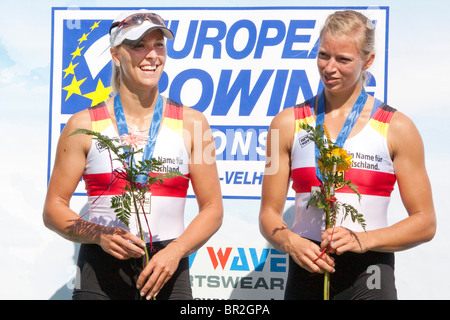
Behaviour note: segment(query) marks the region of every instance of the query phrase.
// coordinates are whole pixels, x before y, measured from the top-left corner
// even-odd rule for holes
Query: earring
[[[118,61],[116,62],[115,63],[116,67],[120,67],[120,62]]]

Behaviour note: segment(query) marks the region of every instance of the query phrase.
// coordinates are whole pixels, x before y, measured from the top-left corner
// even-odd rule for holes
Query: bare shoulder
[[[387,136],[389,148],[391,152],[391,156],[393,157],[397,154],[399,150],[403,149],[410,150],[410,151],[418,148],[421,149],[423,148],[421,135],[413,121],[406,115],[400,111],[396,111],[392,118],[389,126],[388,137]]]
[[[182,108],[183,106],[184,119],[189,121],[190,120],[206,120],[206,117],[201,112],[197,110],[192,108],[193,107],[188,107],[183,105]]]
[[[199,111],[192,108],[191,107],[183,106],[183,120],[185,129],[186,129],[192,132],[196,126],[201,125],[202,130],[203,132],[210,129],[210,127],[207,119],[205,115]]]
[[[289,107],[291,108],[284,109],[273,118],[270,125],[272,129],[280,129],[285,131],[289,131],[292,127],[292,131],[293,130],[295,122],[294,111],[294,107]]]
[[[76,113],[71,116],[65,126],[65,129],[74,131],[78,129],[91,129],[91,120],[90,116],[89,111],[90,110],[86,109]]]
[[[411,135],[420,135],[416,126],[412,120],[406,115],[400,111],[396,111],[393,116],[390,123],[389,128],[389,134],[390,138],[399,138],[404,139]]]
[[[273,137],[278,136],[280,142],[281,142],[280,146],[283,145],[286,150],[290,150],[292,141],[294,135],[295,129],[295,125],[294,106],[283,110],[274,117],[271,122],[269,130],[269,134]]]
[[[398,129],[407,129],[411,127],[415,128],[415,124],[414,123],[407,115],[402,112],[398,110],[396,110],[396,111],[393,115],[390,125],[392,125],[393,128]]]
[[[59,140],[59,144],[66,149],[70,146],[75,147],[77,146],[87,150],[90,148],[91,140],[91,136],[82,134],[71,135],[78,129],[86,129],[91,130],[91,120],[89,110],[85,109],[76,113],[70,117],[61,133]]]

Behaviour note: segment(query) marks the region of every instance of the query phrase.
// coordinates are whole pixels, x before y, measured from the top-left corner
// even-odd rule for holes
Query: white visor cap
[[[146,34],[154,30],[159,29],[167,39],[173,39],[174,37],[172,32],[167,28],[164,20],[158,15],[147,10],[138,10],[140,11],[128,12],[120,14],[113,22],[110,29],[110,43],[111,47],[116,47],[124,42],[128,44],[138,44]]]

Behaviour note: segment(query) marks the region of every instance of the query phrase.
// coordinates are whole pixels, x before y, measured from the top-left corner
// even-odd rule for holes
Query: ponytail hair
[[[113,92],[113,93],[117,94],[119,91],[121,83],[121,80],[120,67],[115,64],[113,60],[112,63],[112,70],[111,81],[111,85]]]

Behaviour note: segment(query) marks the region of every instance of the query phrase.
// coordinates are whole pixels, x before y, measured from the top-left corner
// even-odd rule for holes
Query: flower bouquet
[[[347,153],[347,151],[335,144],[330,138],[325,125],[318,125],[314,128],[306,124],[302,124],[301,128],[305,130],[308,134],[308,138],[315,143],[316,149],[317,165],[320,176],[321,183],[320,187],[313,188],[308,205],[323,210],[325,215],[325,224],[327,229],[335,227],[337,214],[342,208],[343,212],[342,220],[350,216],[353,222],[357,221],[365,230],[366,225],[362,215],[351,205],[339,202],[335,196],[335,189],[347,186],[358,195],[360,201],[361,196],[357,189],[357,186],[351,183],[351,181],[345,179],[344,173],[350,169],[352,165],[352,156]],[[330,294],[329,288],[330,284],[330,274],[326,271],[324,277],[324,300],[329,300]],[[328,250],[325,248],[317,259],[320,259],[323,254]]]
[[[112,166],[112,160],[120,160],[122,167],[114,170],[118,179],[125,179],[126,185],[121,194],[113,196],[111,200],[111,207],[116,214],[118,219],[128,227],[132,213],[136,214],[140,237],[144,241],[144,233],[143,224],[141,220],[141,213],[144,218],[147,226],[151,241],[151,236],[150,227],[147,220],[146,214],[150,213],[150,194],[148,192],[153,184],[158,183],[162,183],[164,179],[178,177],[186,177],[178,171],[172,171],[167,173],[154,175],[153,172],[157,172],[163,164],[152,157],[150,160],[135,161],[135,155],[143,152],[143,148],[148,142],[148,136],[142,134],[135,130],[130,130],[130,134],[124,134],[118,138],[110,138],[97,132],[85,129],[79,129],[70,134],[73,135],[81,133],[93,136],[97,141],[101,148],[106,148],[109,152]],[[146,246],[144,247],[145,257],[143,264],[144,268],[149,261],[149,254]],[[116,158],[112,159],[111,154],[114,154]]]

